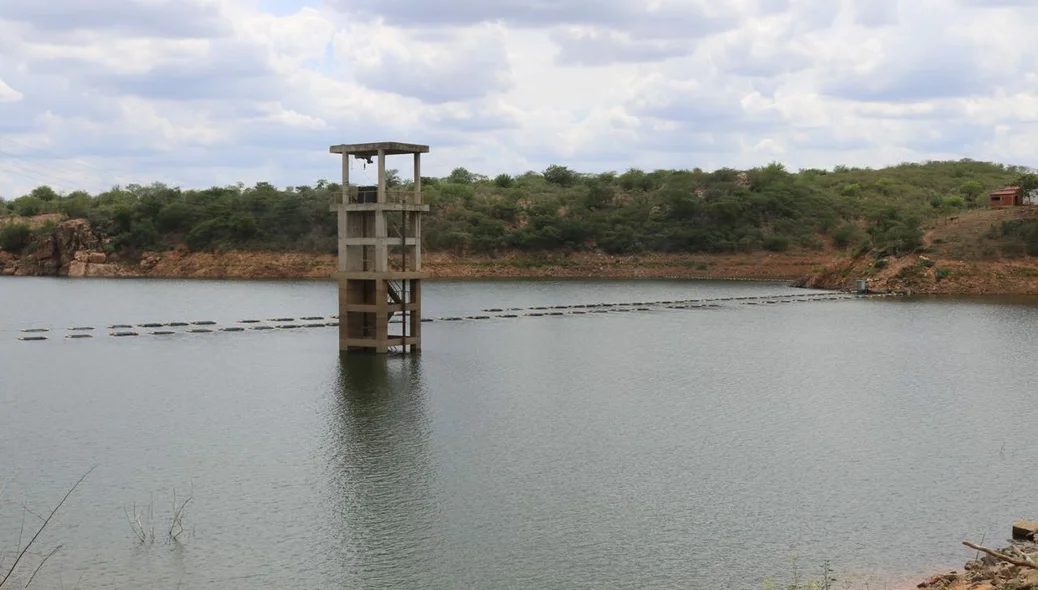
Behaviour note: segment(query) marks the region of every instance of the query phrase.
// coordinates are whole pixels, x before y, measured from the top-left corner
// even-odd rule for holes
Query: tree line
[[[868,248],[898,254],[918,248],[926,224],[936,218],[987,204],[986,192],[1017,181],[1038,188],[1038,177],[1021,167],[968,160],[900,164],[880,169],[842,167],[791,172],[778,162],[747,170],[631,170],[587,175],[556,164],[540,172],[489,177],[458,168],[443,178],[422,178],[424,198],[432,209],[423,222],[424,249],[488,255],[501,251],[548,252],[592,250],[615,254],[651,252],[720,253],[821,249],[828,243],[839,248]],[[0,200],[0,216],[33,216],[49,212],[87,220],[106,237],[109,251],[128,254],[186,246],[191,251],[263,250],[335,253],[336,249],[336,217],[327,207],[340,197],[340,185],[322,179],[311,186],[277,187],[265,182],[186,190],[161,184],[118,186],[95,195],[80,190],[61,195],[45,185],[11,201]],[[30,231],[21,224],[7,222],[0,230],[0,248],[16,252],[32,242]],[[391,184],[407,188],[394,171],[389,176]]]

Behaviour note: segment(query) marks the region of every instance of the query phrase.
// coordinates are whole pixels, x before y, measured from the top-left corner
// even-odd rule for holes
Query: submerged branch
[[[53,509],[30,540],[20,552],[6,573],[0,581],[0,588],[8,581],[20,562],[33,544],[34,544],[45,529],[56,513],[67,500],[75,490],[97,466],[95,465],[80,477],[74,485],[69,489],[61,500]]]

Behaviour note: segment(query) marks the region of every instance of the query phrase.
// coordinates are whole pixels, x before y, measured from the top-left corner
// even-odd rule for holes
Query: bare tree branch
[[[32,538],[21,551],[10,567],[7,572],[0,581],[0,588],[8,581],[22,559],[30,548],[36,541],[48,525],[55,514],[82,482],[98,465],[94,465],[85,473],[77,481],[67,492],[60,502],[53,509]]]
[[[40,563],[35,569],[23,587],[23,589],[28,587],[32,582],[37,574],[42,568],[49,558],[53,556],[56,552],[62,548],[62,545],[58,545],[48,554],[44,557]]]
[[[1038,564],[1036,564],[1032,561],[1026,561],[1014,558],[993,550],[973,543],[969,541],[963,541],[963,545],[982,552],[1002,561],[1021,567],[1032,569],[1038,569]]]

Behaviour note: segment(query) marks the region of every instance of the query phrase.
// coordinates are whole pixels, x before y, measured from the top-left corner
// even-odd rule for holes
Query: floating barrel
[[[309,321],[322,320],[325,318],[322,316],[312,316],[308,317],[302,317],[301,319],[305,321]]]
[[[276,322],[289,322],[294,321],[294,318],[272,318],[274,319],[270,319],[267,321]]]
[[[191,322],[192,325],[198,325],[202,326],[211,325],[216,325],[216,321],[194,321],[196,322]]]
[[[115,324],[107,327],[110,328],[108,329],[115,330],[128,329],[132,329],[133,327],[132,325],[124,324]]]
[[[195,328],[197,329],[191,329],[186,331],[189,333],[211,333],[214,331],[210,329],[200,328]]]
[[[576,315],[585,315],[588,313],[585,311],[572,311],[571,314]]]
[[[303,327],[306,328],[311,328],[324,327],[326,326],[322,323],[317,323],[313,324],[304,324]]]
[[[163,327],[163,323],[141,323],[143,324],[138,324],[138,327],[147,328],[156,328]]]
[[[499,317],[506,318],[516,318],[519,316],[515,314],[505,314]]]
[[[228,332],[241,332],[245,330],[245,328],[239,327],[226,327],[221,329],[221,331]]]
[[[19,340],[24,341],[40,341],[47,340],[48,338],[44,336],[22,336],[24,337],[19,337]]]
[[[251,328],[251,329],[256,330],[271,330],[275,329],[271,326],[267,326],[263,325],[265,326],[256,326]]]
[[[163,325],[171,327],[182,327],[190,325],[186,322],[170,322]]]
[[[329,327],[335,327],[339,326],[339,322],[329,322],[325,324],[325,325]]]
[[[149,333],[152,335],[161,336],[170,335],[174,335],[177,333],[174,331],[153,331]]]
[[[30,329],[25,329],[21,330],[21,332],[26,333],[38,333],[49,332],[49,329],[43,328],[32,328]]]
[[[65,336],[68,339],[83,339],[92,338],[94,337],[90,334],[70,334]]]
[[[487,309],[483,310],[483,311],[495,313],[504,311],[503,309],[493,308],[489,309]]]
[[[562,312],[551,312],[546,315],[553,316],[561,316],[566,315]]]
[[[249,319],[247,320],[239,320],[238,324],[239,323],[248,324],[254,324],[261,323],[261,320]]]
[[[432,318],[422,318],[421,321],[423,323],[427,323],[436,321]]]
[[[71,331],[89,331],[94,330],[94,327],[72,327],[68,329]]]
[[[278,326],[277,327],[277,328],[284,329],[293,329],[302,327],[300,325],[292,324],[283,324]]]
[[[140,335],[136,332],[130,331],[119,331],[115,332],[111,332],[109,336],[118,337],[131,337]]]

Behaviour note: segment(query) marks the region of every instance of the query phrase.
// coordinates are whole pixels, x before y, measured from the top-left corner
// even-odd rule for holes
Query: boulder
[[[103,252],[90,252],[88,255],[88,262],[92,264],[103,264],[106,262],[107,258],[106,254]]]
[[[83,277],[87,276],[88,263],[77,259],[70,262],[68,270],[68,277]]]
[[[1019,520],[1014,523],[1012,529],[1012,538],[1015,540],[1036,540],[1036,533],[1038,533],[1038,521]]]
[[[91,277],[114,277],[123,276],[126,274],[119,265],[113,264],[88,264],[86,270],[86,276]]]

